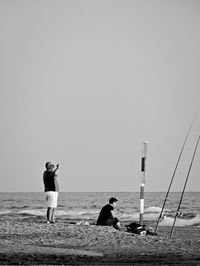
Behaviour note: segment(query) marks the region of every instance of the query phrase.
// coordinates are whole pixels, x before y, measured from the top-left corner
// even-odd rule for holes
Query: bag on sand
[[[148,228],[147,230],[145,225],[142,225],[138,223],[132,222],[131,224],[127,225],[125,225],[127,232],[128,232],[141,235],[157,235],[157,233],[154,233],[153,228]]]

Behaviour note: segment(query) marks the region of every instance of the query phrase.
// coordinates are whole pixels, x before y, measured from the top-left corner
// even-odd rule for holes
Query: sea
[[[126,224],[133,222],[139,222],[140,208],[140,194],[137,192],[59,192],[58,205],[56,212],[56,220],[65,221],[73,223],[87,222],[88,223],[95,223],[101,208],[108,203],[108,199],[115,196],[118,200],[118,210],[116,214],[120,221]],[[44,193],[39,192],[23,193],[10,193],[0,192],[0,218],[9,217],[7,216],[15,218],[18,217],[30,219],[39,219],[45,222],[46,218],[46,214],[47,204]],[[176,226],[200,226],[200,192],[185,192],[184,196],[183,196],[179,214],[176,221]],[[144,212],[143,217],[144,221],[151,222],[157,221],[159,217],[162,208],[166,193],[162,192],[146,192],[144,196]],[[181,192],[169,192],[163,213],[163,218],[158,225],[162,226],[171,226],[173,223],[181,197]]]

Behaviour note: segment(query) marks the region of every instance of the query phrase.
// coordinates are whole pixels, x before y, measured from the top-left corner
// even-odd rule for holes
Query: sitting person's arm
[[[111,214],[111,218],[114,218],[115,216],[115,212],[116,214],[115,210],[111,210],[110,212]]]

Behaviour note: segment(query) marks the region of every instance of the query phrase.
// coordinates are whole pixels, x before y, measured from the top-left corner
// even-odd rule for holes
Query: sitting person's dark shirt
[[[112,219],[113,217],[111,211],[115,210],[114,209],[114,207],[112,205],[108,204],[104,206],[101,210],[99,216],[97,220],[97,225],[107,225],[107,223],[108,219]]]

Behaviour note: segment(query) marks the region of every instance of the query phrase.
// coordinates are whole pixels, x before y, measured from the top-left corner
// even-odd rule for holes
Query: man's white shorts
[[[46,192],[45,193],[46,198],[48,206],[48,207],[55,208],[57,207],[58,193],[57,191],[48,191]]]

